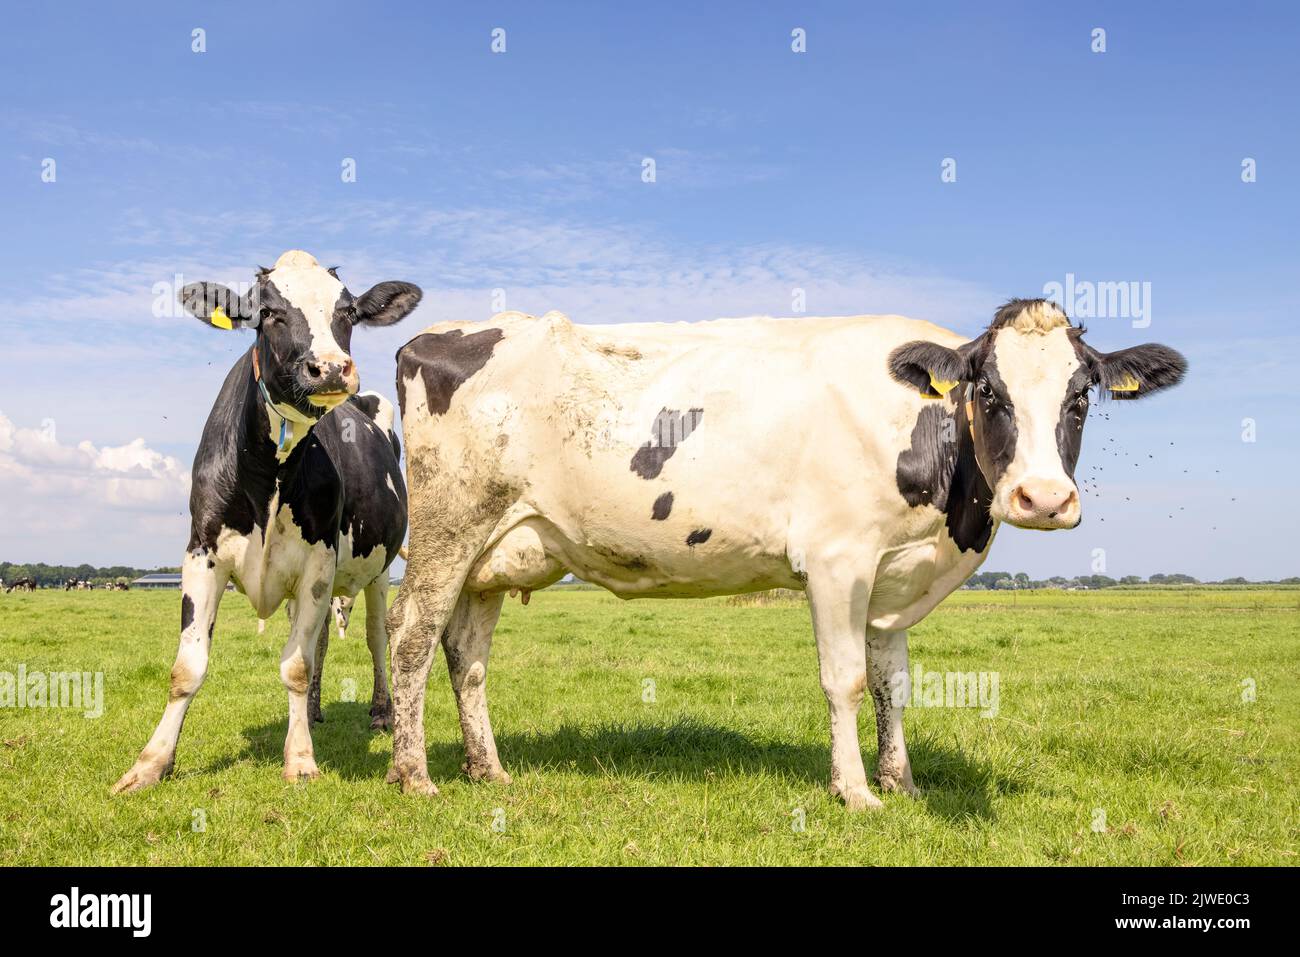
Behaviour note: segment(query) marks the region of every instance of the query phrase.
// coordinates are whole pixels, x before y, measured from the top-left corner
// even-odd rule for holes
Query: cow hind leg
[[[912,771],[904,740],[903,715],[909,669],[906,631],[881,631],[872,629],[868,632],[867,645],[868,681],[875,706],[878,746],[878,764],[875,779],[883,791],[905,793],[914,798],[921,796],[913,782]]]
[[[858,716],[867,685],[866,629],[869,588],[861,579],[829,570],[818,573],[810,569],[807,587],[818,654],[821,684],[829,706],[831,731],[831,793],[841,799],[850,810],[882,808],[882,802],[869,788],[858,737]]]
[[[451,684],[456,698],[466,755],[462,769],[472,780],[510,783],[511,779],[501,765],[489,717],[486,687],[487,666],[492,637],[503,604],[504,594],[475,594],[465,591],[461,595],[443,641]]]
[[[168,701],[156,730],[132,767],[112,787],[113,794],[133,792],[152,785],[172,771],[179,738],[187,710],[205,679],[213,630],[218,609],[230,572],[209,565],[206,551],[200,550],[187,554],[182,567],[182,625],[177,655],[171,673]]]
[[[387,668],[387,650],[388,642],[386,624],[388,575],[386,570],[380,577],[365,587],[366,615],[366,638],[372,661],[374,676],[371,706],[369,712],[371,719],[370,730],[388,730],[392,728],[392,703],[389,691]]]
[[[424,700],[429,671],[437,645],[450,620],[474,560],[509,503],[502,501],[499,510],[482,504],[475,515],[476,523],[455,524],[456,517],[441,509],[420,510],[417,496],[412,494],[412,537],[406,574],[386,621],[391,644],[393,711],[393,764],[387,778],[390,783],[401,783],[403,793],[433,796],[438,793],[428,774],[424,726]]]

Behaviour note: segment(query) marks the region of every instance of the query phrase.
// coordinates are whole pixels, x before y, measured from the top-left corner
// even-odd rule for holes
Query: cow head
[[[418,286],[403,282],[382,282],[355,298],[338,278],[334,269],[323,269],[311,254],[296,250],[282,254],[272,269],[259,269],[253,286],[242,296],[217,283],[197,283],[184,286],[178,297],[187,311],[207,324],[224,329],[251,327],[257,331],[255,352],[262,381],[276,410],[298,420],[313,421],[343,402],[359,389],[359,377],[350,354],[350,338],[354,325],[388,326],[402,319],[414,309],[423,294]]]
[[[929,341],[913,341],[895,349],[888,362],[893,377],[935,399],[957,388],[959,420],[969,421],[976,462],[993,494],[990,509],[993,518],[1024,528],[1052,529],[1077,527],[1081,519],[1081,505],[1074,475],[1092,388],[1118,399],[1137,399],[1179,383],[1187,365],[1180,353],[1163,345],[1145,344],[1109,353],[1097,352],[1083,341],[1084,328],[1073,325],[1054,302],[1016,299],[1000,308],[985,333],[955,350]]]

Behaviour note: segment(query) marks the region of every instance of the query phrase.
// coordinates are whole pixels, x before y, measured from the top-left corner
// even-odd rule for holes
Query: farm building
[[[142,576],[131,583],[131,588],[156,589],[179,589],[181,585],[181,573],[155,573]]]

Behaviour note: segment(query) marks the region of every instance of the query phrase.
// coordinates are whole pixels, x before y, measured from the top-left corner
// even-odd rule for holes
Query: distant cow
[[[156,731],[133,766],[115,785],[114,792],[134,791],[157,781],[172,768],[185,712],[205,677],[217,608],[230,578],[246,594],[259,618],[269,617],[286,598],[294,602],[289,638],[281,656],[280,675],[290,695],[284,776],[291,780],[318,776],[310,732],[309,691],[318,686],[326,647],[331,598],[367,595],[367,636],[375,671],[371,727],[384,727],[391,722],[385,663],[387,641],[384,623],[389,566],[398,553],[406,529],[406,500],[391,404],[375,393],[357,394],[359,377],[349,351],[354,326],[393,324],[407,315],[421,299],[420,288],[404,282],[382,282],[356,298],[309,254],[293,250],[280,257],[273,269],[259,271],[253,288],[242,297],[212,282],[186,286],[180,297],[187,311],[218,328],[256,328],[256,341],[232,368],[210,413],[194,463],[191,499],[191,536],[182,566],[181,637],[166,708]]]
[[[1014,299],[973,341],[928,323],[892,316],[577,327],[555,312],[539,318],[506,312],[483,324],[441,323],[413,339],[398,352],[398,386],[406,442],[412,528],[405,579],[390,613],[395,710],[393,769],[405,792],[436,793],[427,773],[423,718],[425,684],[435,647],[441,639],[458,706],[470,778],[506,780],[489,722],[485,684],[489,647],[505,591],[544,588],[570,571],[623,597],[694,597],[783,588],[807,590],[831,728],[831,790],[853,809],[881,804],[869,787],[858,742],[858,708],[868,690],[875,702],[880,787],[915,794],[897,685],[908,673],[907,632],[982,564],[1000,522],[1036,529],[1073,528],[1082,517],[1074,473],[1092,387],[1120,398],[1139,398],[1180,382],[1186,361],[1160,344],[1098,353],[1053,303]]]
[[[22,592],[33,592],[37,590],[36,582],[29,577],[24,577],[16,580],[8,585],[5,589],[6,593],[10,593],[16,590]]]

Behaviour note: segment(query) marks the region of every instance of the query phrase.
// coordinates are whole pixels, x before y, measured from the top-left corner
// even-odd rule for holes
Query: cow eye
[[[980,395],[986,398],[992,398],[994,393],[991,385],[987,379],[981,379],[978,384],[978,390]]]
[[[259,311],[259,315],[260,319],[265,320],[272,318],[273,314],[273,310],[268,307],[262,307]]]
[[[1076,397],[1075,402],[1076,407],[1082,410],[1087,408],[1089,401],[1089,394],[1087,390],[1085,390]]]

